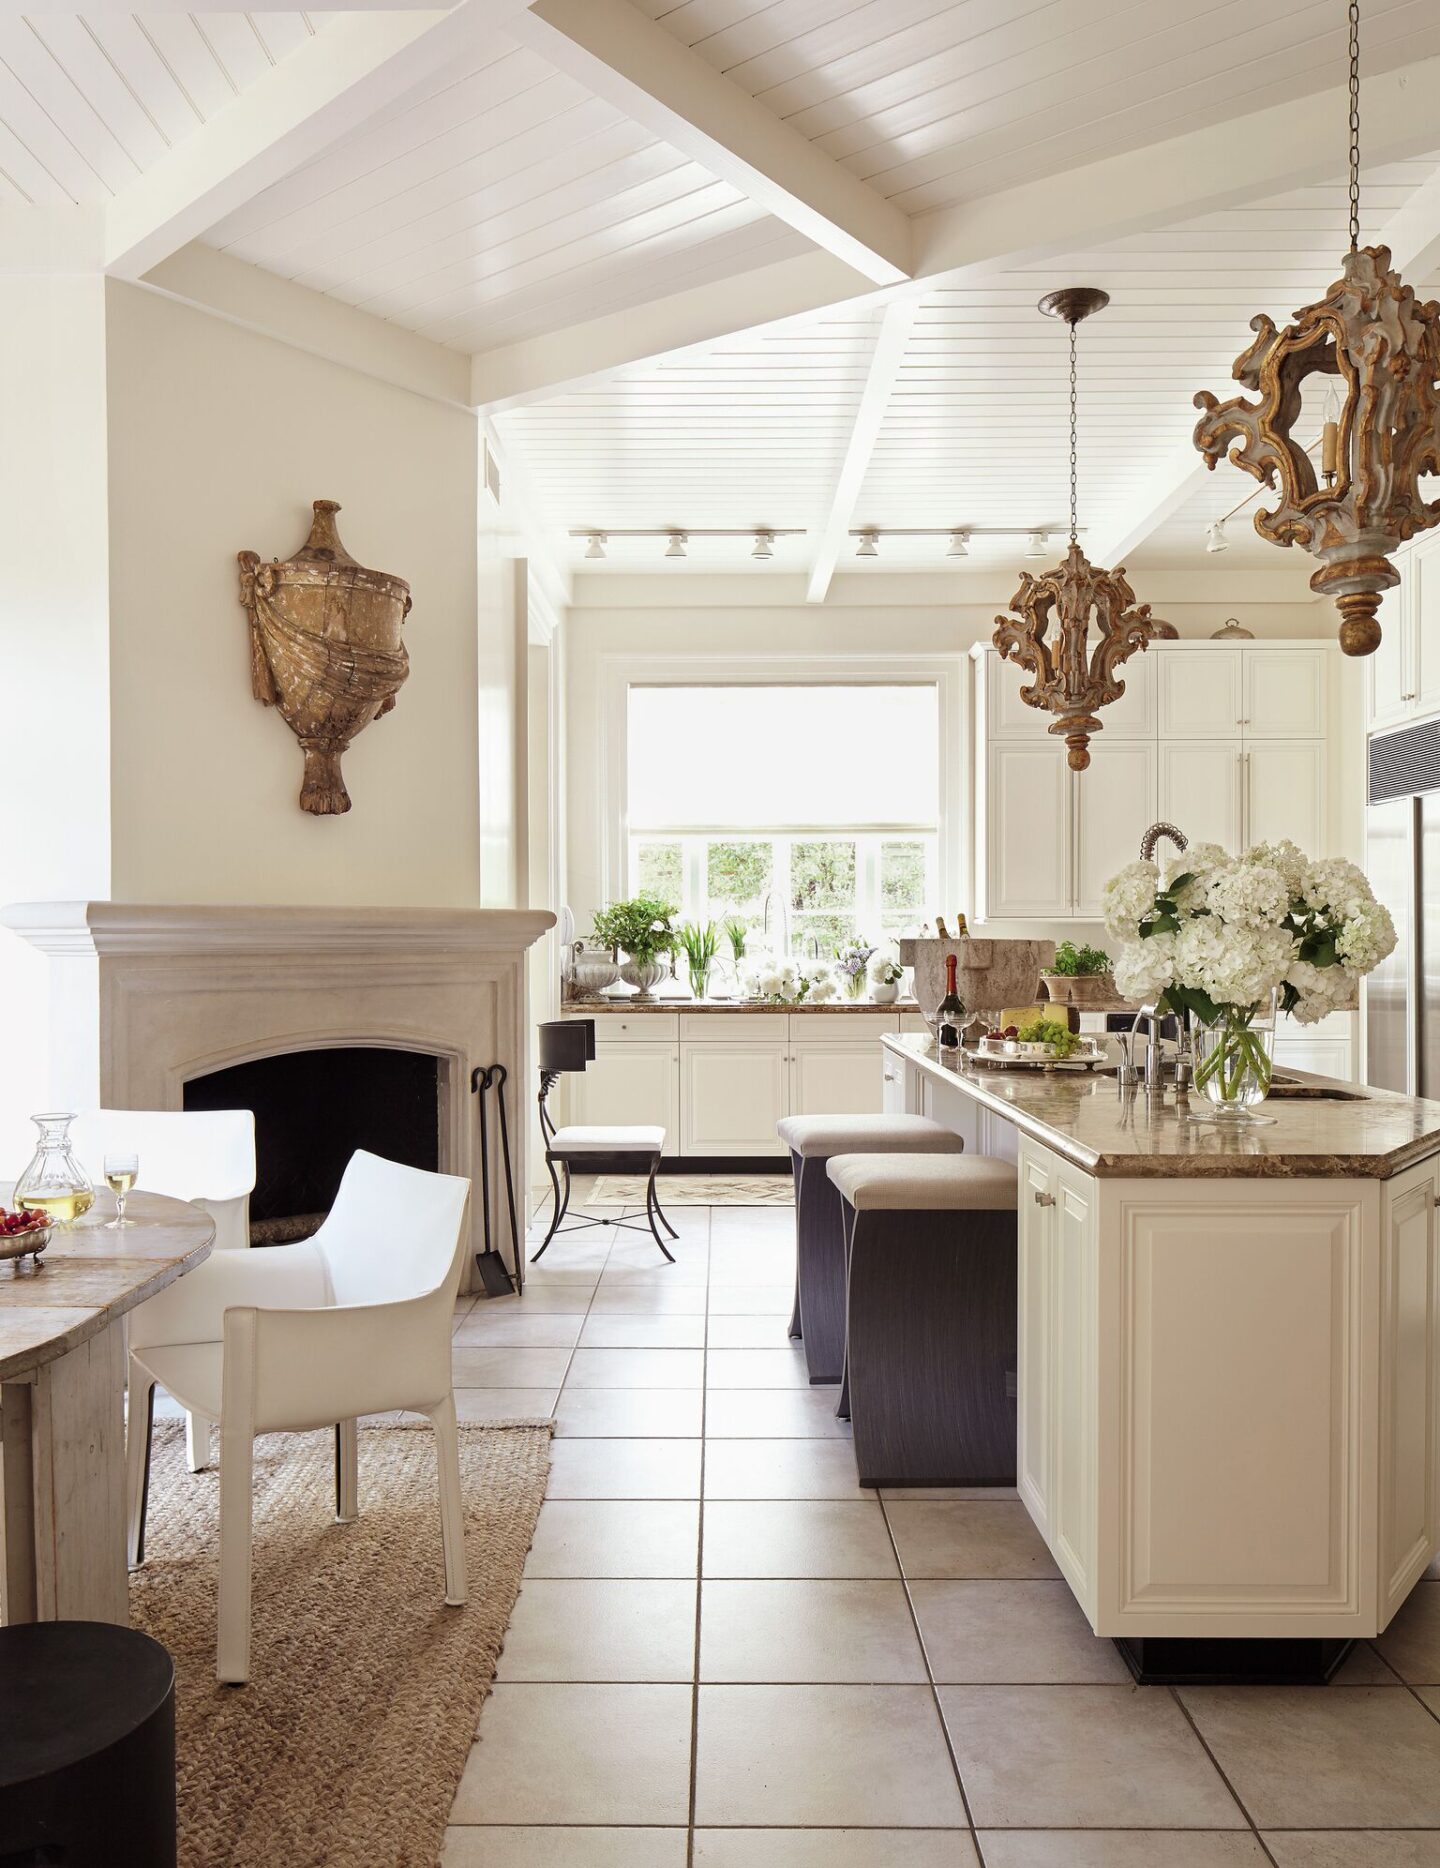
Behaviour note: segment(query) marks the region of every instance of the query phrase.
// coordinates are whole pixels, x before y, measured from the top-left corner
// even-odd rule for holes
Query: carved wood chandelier
[[[1061,318],[1069,327],[1070,512],[1069,549],[1061,566],[1036,578],[1022,571],[1020,588],[1010,603],[1011,616],[997,616],[993,642],[1002,657],[1015,661],[1036,679],[1020,688],[1022,702],[1057,715],[1048,732],[1066,738],[1068,766],[1078,772],[1090,765],[1089,737],[1103,728],[1095,710],[1122,697],[1126,685],[1114,672],[1134,651],[1147,649],[1151,640],[1176,637],[1175,627],[1151,617],[1149,604],[1137,606],[1122,566],[1111,572],[1092,566],[1078,545],[1076,328],[1081,321],[1109,304],[1108,294],[1094,287],[1072,287],[1048,294],[1037,307],[1048,316]],[[1100,635],[1092,651],[1089,645],[1089,621],[1093,610]],[[1058,622],[1059,640],[1048,639],[1052,621]]]
[[[1257,403],[1240,396],[1223,403],[1204,390],[1193,399],[1203,412],[1193,438],[1211,470],[1235,440],[1229,459],[1282,498],[1274,509],[1257,511],[1254,522],[1259,536],[1282,547],[1298,544],[1321,561],[1309,584],[1315,592],[1333,597],[1340,612],[1339,646],[1350,656],[1369,655],[1382,639],[1376,615],[1383,591],[1400,581],[1390,557],[1402,542],[1440,522],[1440,500],[1427,503],[1419,496],[1419,477],[1440,471],[1440,304],[1420,301],[1392,268],[1389,247],[1359,245],[1359,4],[1349,4],[1349,246],[1342,275],[1321,301],[1301,309],[1282,331],[1262,312],[1250,321],[1256,339],[1233,365],[1232,376],[1261,397]],[[1313,374],[1329,378],[1321,428],[1321,476],[1293,430],[1302,410],[1302,384]],[[1343,407],[1334,391],[1337,376],[1345,385]]]

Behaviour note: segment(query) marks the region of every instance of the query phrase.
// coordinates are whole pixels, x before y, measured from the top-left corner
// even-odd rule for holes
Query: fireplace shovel
[[[504,1087],[508,1074],[505,1065],[498,1063],[472,1070],[471,1091],[478,1095],[484,1250],[476,1254],[476,1262],[487,1296],[492,1297],[523,1293],[523,1249],[520,1241]],[[489,1137],[486,1096],[494,1088],[498,1109],[501,1150],[504,1167],[514,1269],[513,1275],[492,1243]]]

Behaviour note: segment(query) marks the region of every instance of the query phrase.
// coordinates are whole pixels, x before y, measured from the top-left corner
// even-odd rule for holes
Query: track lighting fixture
[[[1205,536],[1205,550],[1209,553],[1219,553],[1228,549],[1228,541],[1225,531],[1225,522],[1223,517],[1207,526]]]
[[[602,559],[606,558],[605,544],[607,540],[607,535],[603,533],[592,532],[587,535],[589,540],[584,555],[588,559]]]
[[[681,532],[672,532],[669,536],[669,541],[664,556],[668,558],[685,558],[688,536]]]
[[[1027,559],[1042,559],[1046,556],[1047,546],[1047,535],[1041,531],[1030,532],[1024,555]]]
[[[751,554],[752,558],[759,560],[768,560],[774,556],[773,545],[773,534],[765,530],[758,530],[755,534],[755,542]]]
[[[859,558],[878,558],[878,536],[876,532],[867,530],[860,535],[860,542],[857,547],[855,555]]]
[[[963,558],[969,555],[968,533],[958,528],[952,532],[946,554],[947,558]]]

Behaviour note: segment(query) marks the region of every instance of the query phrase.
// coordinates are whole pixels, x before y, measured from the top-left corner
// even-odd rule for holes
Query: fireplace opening
[[[283,1244],[311,1236],[328,1213],[347,1162],[358,1147],[410,1166],[436,1171],[439,1167],[440,1059],[432,1054],[380,1047],[357,1046],[294,1051],[238,1064],[193,1078],[183,1086],[185,1110],[251,1109],[256,1121],[257,1180],[250,1204],[251,1245]]]

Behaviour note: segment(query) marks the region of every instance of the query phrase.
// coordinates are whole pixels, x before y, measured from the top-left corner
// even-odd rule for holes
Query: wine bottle
[[[968,938],[968,923],[966,915],[962,911],[957,917],[955,939]]]
[[[961,1025],[966,1009],[958,995],[957,982],[957,956],[951,952],[945,956],[946,976],[946,991],[938,1010],[938,1044],[943,1051],[959,1049]]]
[[[945,922],[942,916],[937,915],[936,920],[937,937],[943,940],[949,938]]]

